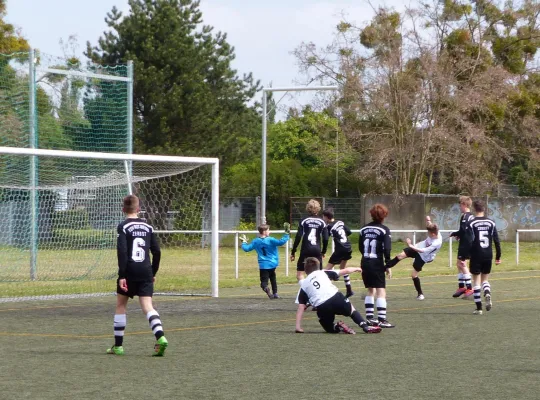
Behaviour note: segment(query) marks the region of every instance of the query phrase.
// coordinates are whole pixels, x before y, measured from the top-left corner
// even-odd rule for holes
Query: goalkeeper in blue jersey
[[[279,299],[278,293],[276,275],[275,271],[279,264],[279,260],[278,247],[283,245],[289,240],[290,224],[284,223],[285,234],[279,240],[270,236],[270,227],[267,225],[260,225],[258,229],[260,236],[249,243],[247,238],[244,234],[239,238],[242,242],[241,248],[246,252],[256,250],[258,257],[258,261],[260,272],[261,289],[267,294],[270,299]],[[269,279],[271,284],[271,292],[268,286]]]

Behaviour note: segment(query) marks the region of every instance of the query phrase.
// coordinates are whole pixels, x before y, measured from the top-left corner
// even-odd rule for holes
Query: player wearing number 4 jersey
[[[475,213],[475,217],[470,224],[470,228],[472,235],[472,240],[468,252],[470,255],[470,270],[473,276],[473,283],[474,299],[477,309],[473,312],[478,315],[482,315],[482,310],[481,291],[483,291],[486,302],[486,310],[490,311],[492,307],[491,291],[491,287],[488,279],[491,272],[493,256],[493,252],[492,243],[494,243],[496,252],[495,259],[495,264],[500,264],[501,256],[501,247],[495,222],[485,216],[485,204],[479,200],[473,201],[473,209]]]
[[[390,262],[391,242],[391,236],[389,228],[383,225],[384,220],[388,215],[388,210],[383,204],[375,204],[370,210],[372,222],[364,226],[360,231],[360,237],[359,248],[362,255],[361,265],[362,269],[362,277],[364,284],[368,291],[365,301],[366,318],[371,324],[386,328],[391,328],[395,326],[387,321],[386,283],[385,272],[391,277],[391,270],[385,267],[385,263]],[[374,313],[375,303],[377,307],[377,315],[378,319],[374,319]]]
[[[155,356],[163,356],[168,344],[164,334],[160,317],[152,304],[153,288],[156,274],[159,268],[161,253],[160,248],[152,227],[143,220],[138,218],[139,206],[139,199],[133,195],[124,197],[123,210],[126,215],[127,219],[117,226],[117,248],[118,266],[117,295],[116,310],[114,318],[114,332],[115,344],[107,350],[107,354],[124,355],[123,340],[127,320],[126,315],[126,307],[129,299],[138,296],[140,305],[144,314],[145,314],[156,339],[155,349]],[[149,258],[152,253],[152,260]]]
[[[309,303],[317,308],[317,314],[319,322],[325,331],[329,333],[338,333],[355,334],[354,330],[350,328],[342,321],[335,323],[335,315],[349,316],[366,333],[378,333],[381,331],[380,327],[374,326],[370,326],[354,308],[348,299],[332,284],[331,280],[338,280],[340,275],[348,274],[361,271],[361,268],[346,268],[338,271],[328,270],[321,271],[318,259],[314,257],[308,257],[305,261],[305,270],[307,277],[300,281],[300,290],[296,302],[298,306],[296,317],[296,333],[304,333],[303,329],[301,325],[302,317]]]
[[[325,221],[317,216],[321,209],[320,203],[312,198],[305,207],[310,216],[304,219],[300,222],[293,246],[291,250],[290,260],[294,261],[297,248],[301,241],[302,242],[300,254],[297,264],[297,280],[301,280],[304,275],[304,262],[307,257],[313,257],[317,258],[322,266],[322,259],[325,255],[328,243],[328,232],[325,228]]]
[[[323,219],[327,225],[326,228],[330,237],[332,237],[334,241],[334,251],[330,257],[326,269],[329,270],[333,269],[334,265],[339,264],[341,270],[342,269],[346,268],[347,261],[352,258],[352,249],[351,244],[348,238],[352,232],[342,221],[336,221],[334,218],[334,214],[332,209],[323,210]],[[343,275],[346,288],[346,297],[350,297],[354,295],[351,286],[349,274]]]

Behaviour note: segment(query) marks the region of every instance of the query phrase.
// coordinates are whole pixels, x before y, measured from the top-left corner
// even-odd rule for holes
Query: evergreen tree
[[[135,80],[134,90],[135,140],[136,151],[190,155],[219,156],[226,165],[231,165],[257,151],[250,140],[260,135],[260,117],[254,108],[246,106],[258,89],[258,84],[249,73],[240,78],[231,66],[235,54],[224,33],[214,33],[213,27],[202,24],[202,14],[199,8],[199,1],[189,0],[129,0],[130,12],[125,16],[114,7],[105,20],[111,29],[100,38],[98,46],[92,47],[88,42],[86,55],[99,64],[117,64],[133,60]]]

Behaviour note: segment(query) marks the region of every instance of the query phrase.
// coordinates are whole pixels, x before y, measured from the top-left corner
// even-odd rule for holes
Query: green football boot
[[[107,350],[107,354],[116,355],[124,355],[124,350],[122,346],[114,346],[108,349]]]
[[[168,346],[168,342],[164,335],[157,340],[157,342],[154,347],[155,353],[153,356],[157,356],[159,357],[164,356],[165,351]]]

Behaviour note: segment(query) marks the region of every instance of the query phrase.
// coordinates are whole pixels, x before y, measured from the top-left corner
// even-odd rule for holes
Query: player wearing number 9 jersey
[[[141,308],[147,319],[156,338],[155,351],[155,356],[163,356],[168,344],[163,332],[162,323],[159,315],[153,306],[152,300],[154,279],[159,268],[161,253],[157,239],[153,231],[153,227],[138,217],[139,208],[139,199],[133,195],[124,197],[123,210],[127,218],[117,226],[117,247],[118,269],[117,294],[116,310],[114,318],[114,331],[115,343],[106,353],[114,355],[124,355],[123,339],[127,321],[126,314],[126,307],[129,299],[138,296]],[[149,258],[152,253],[152,260]]]
[[[336,315],[348,316],[367,333],[376,333],[380,332],[380,328],[371,326],[363,319],[359,312],[355,310],[348,298],[343,295],[331,281],[338,280],[340,275],[348,274],[361,271],[361,268],[347,268],[337,271],[329,270],[321,271],[319,261],[314,257],[308,257],[305,261],[305,270],[307,277],[299,282],[300,288],[296,302],[298,306],[296,317],[296,333],[304,333],[301,324],[303,314],[309,304],[316,308],[319,322],[325,331],[329,333],[341,333],[354,334],[355,332],[341,321],[336,324],[334,323]]]
[[[362,269],[362,277],[365,286],[368,290],[368,294],[365,298],[365,303],[366,317],[371,324],[380,326],[384,328],[390,328],[394,326],[387,321],[387,311],[385,271],[390,271],[385,268],[385,263],[390,262],[391,244],[391,236],[389,228],[383,225],[384,220],[388,215],[388,208],[381,204],[376,204],[369,210],[372,217],[372,222],[364,226],[360,231],[359,249],[362,255],[361,265]],[[374,318],[375,296],[376,298],[377,312],[378,320]]]
[[[297,279],[302,280],[304,273],[304,262],[307,257],[313,257],[317,258],[322,266],[322,258],[326,253],[328,242],[328,232],[325,228],[326,224],[318,215],[321,209],[320,203],[312,199],[307,203],[306,210],[310,215],[299,223],[298,229],[293,246],[291,250],[291,261],[294,261],[297,248],[302,240],[300,255],[297,264]],[[322,250],[321,248],[322,241]]]

